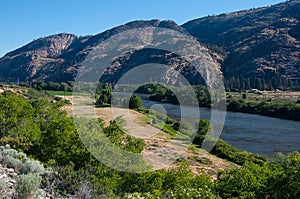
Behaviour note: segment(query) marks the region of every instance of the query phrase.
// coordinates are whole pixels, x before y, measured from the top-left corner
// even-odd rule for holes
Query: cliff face
[[[300,0],[293,0],[287,2],[268,7],[243,11],[198,19],[193,20],[183,25],[184,28],[201,42],[216,50],[226,58],[222,64],[222,70],[227,78],[234,76],[249,78],[259,77],[269,81],[275,79],[283,81],[290,80],[299,80],[300,74],[300,19]]]
[[[18,49],[7,54],[0,59],[0,81],[34,81],[38,80],[51,81],[73,81],[80,64],[97,45],[108,38],[123,31],[135,28],[152,27],[163,27],[173,29],[193,36],[205,46],[205,51],[209,53],[213,58],[212,64],[219,64],[226,79],[239,78],[252,82],[259,78],[267,84],[272,83],[276,86],[288,87],[288,82],[293,81],[297,85],[300,75],[300,0],[294,0],[268,7],[248,10],[215,16],[206,17],[190,21],[181,26],[171,21],[161,21],[157,20],[145,21],[136,21],[114,28],[93,36],[77,37],[71,34],[60,34],[38,39]],[[154,57],[161,63],[171,66],[176,70],[183,71],[184,75],[193,83],[201,83],[200,77],[194,75],[195,71],[189,64],[175,57],[162,52],[158,55],[152,51],[144,50],[140,52],[133,52],[121,58],[108,67],[102,79],[103,81],[114,82],[127,71],[143,62],[152,62]]]

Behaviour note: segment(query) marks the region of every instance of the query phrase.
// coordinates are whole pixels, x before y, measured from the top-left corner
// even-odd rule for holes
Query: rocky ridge
[[[44,81],[65,82],[74,80],[81,63],[96,46],[108,38],[121,32],[135,28],[156,27],[172,29],[188,35],[192,35],[206,47],[202,47],[213,57],[212,64],[217,64],[227,80],[231,78],[249,79],[252,83],[258,77],[268,86],[288,88],[292,84],[299,84],[300,70],[299,66],[300,58],[300,34],[299,30],[300,24],[300,0],[291,0],[286,2],[266,7],[200,18],[188,22],[180,26],[169,20],[134,21],[111,29],[97,35],[80,37],[64,33],[38,39],[0,58],[0,81],[10,82],[25,81]],[[115,83],[122,74],[140,63],[141,59],[129,60],[137,54],[141,55],[142,61],[150,61],[154,59],[151,52],[141,51],[143,52],[131,52],[118,60],[108,67],[103,80]],[[202,83],[191,66],[172,56],[168,57],[167,53],[162,53],[156,60],[169,64],[171,71],[178,69],[192,83]],[[163,77],[169,79],[169,72]]]
[[[188,32],[200,41],[216,51],[224,57],[222,64],[222,70],[226,78],[233,77],[238,77],[254,79],[256,76],[274,84],[285,84],[288,80],[299,81],[300,73],[300,34],[299,30],[300,24],[300,0],[292,0],[272,6],[213,16],[206,17],[190,21],[182,25]]]

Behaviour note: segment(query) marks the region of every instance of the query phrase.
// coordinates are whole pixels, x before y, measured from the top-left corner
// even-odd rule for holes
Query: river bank
[[[300,151],[299,145],[300,141],[299,135],[300,123],[299,121],[287,120],[269,117],[253,114],[234,112],[230,112],[226,112],[226,117],[223,130],[221,136],[221,138],[230,144],[240,149],[252,152],[253,153],[265,155],[269,157],[273,157],[280,152],[287,154],[294,151]],[[184,108],[188,115],[184,115],[184,117],[197,117],[199,115],[192,106],[181,106],[168,103],[164,103],[148,100],[143,97],[143,106],[150,108],[154,105],[161,105],[165,110],[167,112],[168,116],[176,120],[179,120],[181,116],[181,108]],[[206,108],[200,108],[200,119],[210,119],[211,116],[210,109]],[[216,125],[224,125],[217,121]]]

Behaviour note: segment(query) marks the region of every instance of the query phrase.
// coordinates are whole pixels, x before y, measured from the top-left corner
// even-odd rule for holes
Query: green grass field
[[[75,92],[60,91],[46,90],[45,90],[46,92],[47,93],[51,95],[60,96],[70,96],[74,95],[83,96],[89,95],[87,94]]]

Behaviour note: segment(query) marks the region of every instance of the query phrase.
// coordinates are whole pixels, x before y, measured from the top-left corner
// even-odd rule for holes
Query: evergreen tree
[[[246,89],[251,89],[251,87],[250,78],[247,78],[246,81]]]
[[[257,89],[261,90],[262,88],[262,82],[261,78],[255,78],[255,85],[256,89]]]
[[[262,90],[266,90],[266,85],[264,77],[262,80]]]

